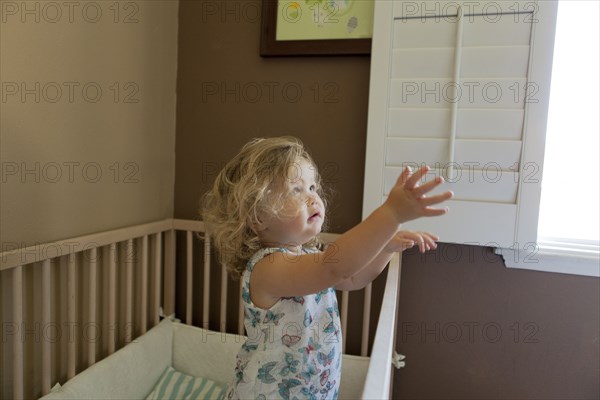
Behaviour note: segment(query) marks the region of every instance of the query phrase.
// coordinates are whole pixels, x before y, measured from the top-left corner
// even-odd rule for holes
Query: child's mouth
[[[315,213],[308,218],[308,221],[311,222],[312,222],[318,218],[321,218],[321,214],[318,212],[316,213]]]

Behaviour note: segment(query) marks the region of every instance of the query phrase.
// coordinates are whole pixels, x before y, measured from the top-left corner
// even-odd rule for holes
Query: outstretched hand
[[[418,245],[420,253],[423,253],[428,250],[432,250],[437,248],[436,240],[438,242],[439,237],[428,232],[400,231],[388,242],[385,249],[389,252],[401,252],[414,246]]]
[[[440,176],[421,185],[419,183],[420,179],[431,169],[427,166],[423,166],[413,174],[411,170],[407,165],[391,190],[384,205],[390,208],[396,218],[398,223],[406,222],[420,217],[427,216],[427,217],[443,215],[448,211],[448,207],[440,208],[436,208],[430,207],[452,198],[453,192],[447,191],[438,195],[427,197],[426,194],[430,192],[445,180]]]

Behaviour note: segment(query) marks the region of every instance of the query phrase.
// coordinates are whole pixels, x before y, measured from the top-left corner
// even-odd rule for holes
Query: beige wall
[[[0,251],[171,217],[173,208],[178,1],[151,1],[115,2],[110,1],[82,2],[2,1],[0,34],[0,156],[2,171],[0,183]],[[40,274],[29,265],[23,272],[24,316],[26,322],[39,315]],[[1,363],[0,398],[11,398],[11,342],[4,341],[0,346]],[[3,323],[10,320],[12,297],[10,270],[0,273],[0,316]],[[25,353],[27,381],[34,380],[39,390],[40,370],[39,354]],[[53,380],[64,380],[65,341],[53,345],[59,361],[55,362]],[[65,287],[53,284],[55,318],[63,318]],[[84,267],[78,280],[81,296],[85,289],[86,276]],[[28,399],[39,396],[33,387],[27,387],[25,395]],[[54,272],[65,271],[63,263],[52,267]]]
[[[116,3],[103,1],[89,2],[27,2],[2,0],[1,49],[1,157],[2,165],[0,231],[2,250],[38,243],[171,217],[173,210],[176,57],[178,1],[141,1]]]

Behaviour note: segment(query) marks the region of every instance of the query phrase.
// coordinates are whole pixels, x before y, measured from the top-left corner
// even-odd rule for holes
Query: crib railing
[[[169,271],[174,270],[174,239],[171,219],[157,222],[22,248],[9,249],[0,254],[0,281],[2,289],[2,357],[1,396],[6,399],[35,398],[47,393],[53,383],[66,381],[77,373],[131,341],[135,335],[142,334],[150,327],[158,323],[162,292],[172,285]],[[6,307],[7,298],[12,299],[12,307]],[[134,267],[138,279],[134,280]],[[164,290],[162,283],[164,273]]]
[[[193,258],[195,245],[203,241],[202,271],[203,276],[202,327],[208,329],[210,306],[210,274],[216,270],[221,276],[219,319],[219,330],[226,332],[228,279],[225,268],[211,265],[211,243],[204,235],[204,224],[200,221],[168,219],[161,221],[22,248],[5,244],[0,255],[0,310],[2,325],[0,399],[36,398],[49,392],[53,383],[61,383],[130,342],[159,322],[161,315],[175,314],[176,268],[185,268],[185,296],[185,315],[176,315],[191,325],[194,307],[193,274],[198,272]],[[391,395],[391,361],[394,347],[396,312],[399,287],[399,258],[395,257],[390,265],[363,398],[385,398]],[[369,284],[364,294],[361,346],[361,355],[368,355],[371,288]],[[340,305],[342,332],[347,332],[349,292],[342,292]],[[176,260],[176,231],[185,232],[185,260]],[[238,311],[238,334],[244,335],[242,302]],[[322,234],[325,242],[335,241],[336,234]]]
[[[397,306],[399,299],[401,268],[400,256],[397,252],[393,257],[388,267],[388,273],[378,322],[369,365],[361,399],[392,399],[392,386],[394,370],[392,368],[396,337]]]

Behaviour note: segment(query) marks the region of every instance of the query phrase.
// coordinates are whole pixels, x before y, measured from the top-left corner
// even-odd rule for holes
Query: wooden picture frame
[[[371,39],[334,39],[312,40],[290,40],[280,41],[276,40],[276,32],[278,12],[278,0],[263,0],[262,7],[261,33],[260,48],[260,55],[264,57],[281,56],[329,56],[352,55],[370,55],[371,51]]]

